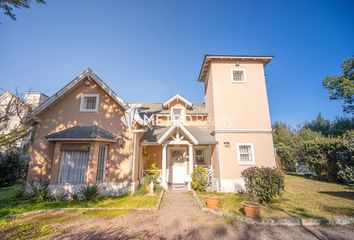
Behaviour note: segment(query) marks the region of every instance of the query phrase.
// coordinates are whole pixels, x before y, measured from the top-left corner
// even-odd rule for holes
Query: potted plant
[[[284,177],[282,173],[278,170],[274,168],[264,167],[251,167],[244,170],[241,174],[245,182],[245,186],[246,190],[245,199],[243,206],[244,208],[244,212],[247,217],[260,217],[261,209],[261,204],[265,203],[268,204],[276,197],[281,195],[284,191]]]
[[[214,209],[219,208],[220,197],[215,195],[207,195],[205,199],[206,202],[206,206],[209,208]]]
[[[244,213],[246,217],[259,218],[261,213],[261,204],[257,202],[256,197],[252,194],[246,194],[245,197],[244,201],[243,206]]]

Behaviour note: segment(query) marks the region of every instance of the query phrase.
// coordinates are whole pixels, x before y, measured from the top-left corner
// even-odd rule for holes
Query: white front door
[[[171,178],[170,178],[173,184],[176,184],[185,183],[185,179],[187,174],[186,152],[185,148],[171,148],[169,152],[171,168]]]

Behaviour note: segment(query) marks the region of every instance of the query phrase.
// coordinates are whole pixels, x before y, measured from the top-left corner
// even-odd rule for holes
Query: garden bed
[[[280,197],[276,199],[270,204],[262,206],[261,218],[333,218],[337,217],[339,218],[354,217],[354,191],[348,187],[340,184],[322,182],[304,178],[304,177],[285,175],[285,193]],[[239,194],[223,193],[214,193],[221,197],[220,210],[226,212],[231,213],[237,216],[243,216],[242,209],[243,195]],[[205,198],[209,193],[197,192],[200,199],[205,203]]]
[[[99,209],[103,208],[112,209],[151,209],[155,208],[160,198],[160,194],[156,194],[155,196],[139,195],[133,195],[118,197],[112,197],[106,198],[100,197],[96,200],[92,201],[53,201],[41,202],[37,203],[32,200],[23,200],[17,196],[20,189],[20,185],[16,185],[10,187],[0,188],[0,218],[10,215],[24,213],[33,211],[48,210],[62,209],[69,208],[88,208]]]

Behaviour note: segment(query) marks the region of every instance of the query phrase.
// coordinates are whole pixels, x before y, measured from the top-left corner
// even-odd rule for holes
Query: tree
[[[330,76],[326,77],[323,81],[323,86],[328,89],[329,94],[331,100],[340,100],[344,101],[343,110],[345,113],[354,114],[354,57],[349,58],[344,60],[342,66],[343,75],[337,76]]]
[[[303,127],[304,128],[308,128],[312,130],[313,131],[318,132],[324,135],[328,135],[327,134],[331,126],[331,122],[328,120],[324,119],[321,115],[321,113],[319,113],[316,118],[316,119],[310,122],[308,122],[306,121]]]
[[[21,124],[21,123],[26,114],[30,108],[30,107],[25,101],[20,98],[18,94],[13,94],[9,92],[3,92],[0,96],[0,147],[4,148],[5,147],[10,147],[20,139],[24,138],[28,133],[28,126]]]
[[[16,20],[16,16],[13,11],[15,7],[16,8],[20,9],[21,8],[29,8],[31,3],[31,0],[0,0],[0,9],[2,9],[5,15],[8,15],[11,19]],[[36,2],[40,4],[44,4],[46,2],[43,0],[36,0]]]

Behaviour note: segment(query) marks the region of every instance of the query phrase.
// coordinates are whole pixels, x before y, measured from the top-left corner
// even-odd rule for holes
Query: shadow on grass
[[[317,193],[325,194],[336,197],[345,198],[345,199],[354,200],[354,191],[351,192],[347,191],[320,191]]]

